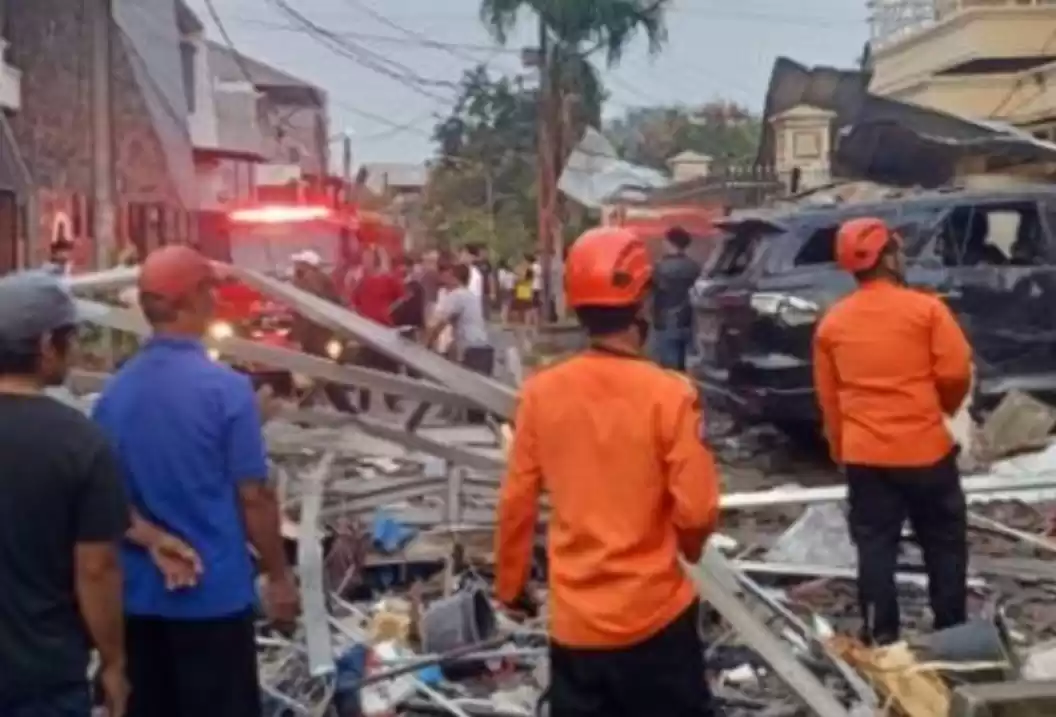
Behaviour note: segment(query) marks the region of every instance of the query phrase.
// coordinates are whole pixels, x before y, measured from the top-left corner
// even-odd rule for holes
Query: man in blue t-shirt
[[[132,525],[122,550],[125,579],[126,638],[131,689],[128,717],[259,717],[261,706],[257,672],[253,610],[255,604],[254,569],[246,540],[256,548],[266,581],[265,605],[276,622],[293,622],[298,608],[298,595],[283,550],[276,496],[266,482],[267,466],[256,397],[248,378],[210,360],[200,340],[212,316],[215,277],[209,261],[187,246],[169,246],[152,253],[143,264],[139,280],[139,301],[154,335],[113,377],[97,403],[94,417],[114,444],[132,508]],[[186,542],[186,550],[158,551],[157,539],[165,533]]]

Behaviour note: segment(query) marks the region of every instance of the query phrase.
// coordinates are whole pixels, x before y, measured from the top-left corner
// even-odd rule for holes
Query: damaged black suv
[[[743,419],[765,421],[798,431],[816,426],[820,419],[812,387],[811,340],[817,321],[829,305],[853,289],[853,279],[834,262],[835,235],[842,221],[868,215],[883,218],[904,237],[909,284],[942,296],[953,309],[973,346],[977,373],[976,392],[981,399],[995,399],[1013,388],[1051,399],[1056,396],[1056,188],[1024,186],[987,191],[956,189],[917,193],[875,203],[801,207],[789,212],[732,218],[720,227],[728,234],[711,257],[693,291],[694,335],[690,363],[710,402]]]

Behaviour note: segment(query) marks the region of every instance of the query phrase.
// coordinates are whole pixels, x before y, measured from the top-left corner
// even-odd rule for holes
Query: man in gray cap
[[[116,463],[104,434],[82,413],[44,395],[45,388],[63,383],[75,341],[78,320],[75,304],[59,278],[42,271],[15,274],[0,278],[0,467],[0,638],[0,713],[6,717],[46,715],[88,717],[92,709],[87,675],[90,648],[98,649],[101,659],[100,680],[111,716],[124,716],[127,697],[122,606],[122,581],[117,547],[130,522]]]

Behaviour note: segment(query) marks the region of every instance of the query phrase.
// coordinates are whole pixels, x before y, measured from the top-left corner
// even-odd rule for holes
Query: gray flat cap
[[[74,325],[79,322],[75,301],[60,277],[39,270],[14,273],[0,278],[0,342],[33,339],[62,327]]]

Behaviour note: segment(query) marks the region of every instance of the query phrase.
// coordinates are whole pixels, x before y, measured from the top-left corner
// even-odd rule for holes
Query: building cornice
[[[882,60],[937,40],[944,36],[952,34],[977,20],[1010,19],[1030,18],[1030,16],[1056,16],[1056,6],[1003,6],[1001,7],[976,7],[959,10],[931,25],[912,32],[906,36],[887,42],[878,43],[874,41],[871,46],[873,60]]]

